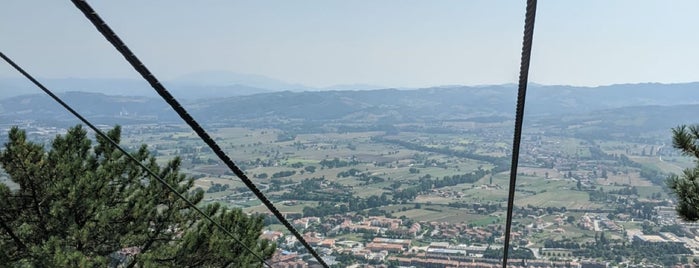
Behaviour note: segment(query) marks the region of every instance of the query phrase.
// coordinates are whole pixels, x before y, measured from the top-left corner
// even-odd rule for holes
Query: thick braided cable
[[[258,198],[276,217],[299,241],[318,262],[325,267],[329,267],[320,256],[301,235],[284,217],[273,204],[244,173],[223,151],[220,147],[198,123],[181,105],[135,55],[131,51],[126,45],[106,23],[98,15],[85,0],[71,0],[75,5],[88,19],[97,29],[122,55],[132,66],[196,133],[229,168]]]
[[[519,79],[516,109],[515,127],[514,132],[509,187],[506,226],[504,237],[504,243],[503,268],[507,267],[512,219],[516,184],[517,171],[520,146],[527,86],[533,38],[537,0],[528,0],[526,8],[525,22]]]

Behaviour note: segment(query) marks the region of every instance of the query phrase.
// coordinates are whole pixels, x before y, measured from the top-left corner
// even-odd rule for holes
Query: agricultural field
[[[367,131],[351,132],[295,133],[279,129],[257,129],[222,127],[211,130],[211,134],[235,162],[270,199],[280,211],[294,220],[299,217],[313,216],[330,220],[357,215],[365,217],[385,217],[420,224],[424,230],[414,244],[426,245],[439,239],[447,226],[491,234],[499,234],[504,228],[509,188],[509,146],[504,137],[509,130],[504,128],[483,132],[465,127],[458,133],[440,133]],[[513,232],[524,234],[527,240],[518,242],[530,248],[542,247],[545,241],[569,240],[584,243],[594,241],[595,234],[604,231],[612,239],[624,238],[623,231],[606,229],[600,223],[629,200],[656,202],[670,198],[659,177],[694,165],[686,158],[672,153],[660,145],[606,140],[590,140],[562,135],[547,135],[535,134],[524,138],[516,184]],[[247,213],[268,214],[267,208],[190,132],[184,130],[164,132],[153,131],[125,137],[125,141],[135,147],[139,143],[148,144],[161,162],[178,155],[183,159],[183,170],[195,179],[195,187],[205,191],[205,202],[220,202],[230,207],[242,208]],[[367,235],[333,231],[338,241],[366,241]],[[491,243],[496,237],[483,238],[460,236],[453,241]],[[636,222],[618,221],[623,230],[640,227]],[[625,217],[635,218],[633,210],[619,213]],[[281,226],[271,224],[269,230],[284,230]],[[571,253],[553,251],[551,257]]]
[[[499,150],[507,151],[507,143],[476,135],[432,134],[413,132],[403,132],[393,135],[386,135],[379,131],[340,133],[317,133],[291,134],[274,129],[217,128],[212,131],[212,136],[221,144],[232,159],[238,163],[255,182],[264,185],[270,184],[275,174],[282,180],[297,183],[307,178],[317,177],[348,187],[353,195],[365,198],[373,195],[390,194],[395,190],[401,190],[417,184],[422,177],[441,178],[470,172],[479,169],[491,170],[494,166],[491,162],[444,154],[437,150],[445,150],[496,155]],[[212,184],[228,185],[230,190],[243,186],[189,130],[163,133],[143,133],[123,139],[128,144],[144,143],[157,152],[158,159],[169,159],[177,154],[186,160],[183,166],[186,172],[199,177],[195,185],[207,191]],[[585,192],[575,190],[576,179],[566,177],[566,172],[555,168],[524,167],[519,168],[517,202],[524,206],[561,206],[573,208],[597,208],[604,205],[590,204]],[[485,176],[476,182],[455,185],[449,190],[461,192],[460,197],[441,197],[430,193],[417,197],[416,202],[443,204],[455,201],[472,202],[503,202],[507,192],[509,175],[505,172]],[[582,159],[590,157],[589,142],[580,139],[560,137],[545,137],[539,142],[547,145],[547,149],[557,155]],[[591,183],[601,185],[630,185],[650,187],[654,184],[640,177],[638,172],[612,173],[605,178],[595,178]],[[685,162],[680,163],[652,161],[658,157],[634,157],[634,161],[663,170],[677,171],[689,164]],[[640,145],[614,142],[595,142],[606,152],[612,154],[625,152],[629,148],[637,151]],[[386,139],[398,140],[433,150],[427,151],[373,140],[380,136]],[[352,169],[360,171],[365,176],[375,178],[363,181],[356,176],[342,177],[337,175]],[[323,166],[319,162],[333,159],[354,163],[344,166]],[[212,199],[223,195],[211,193]],[[683,158],[669,158],[678,161]]]

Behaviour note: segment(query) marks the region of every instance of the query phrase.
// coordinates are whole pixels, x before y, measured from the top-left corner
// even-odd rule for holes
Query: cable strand
[[[86,125],[102,138],[106,140],[128,158],[138,164],[144,171],[157,180],[171,192],[210,222],[219,228],[228,236],[243,247],[247,251],[256,257],[260,261],[269,267],[273,267],[262,258],[262,257],[247,246],[231,232],[204,212],[169,184],[162,178],[125,150],[116,142],[81,115],[70,106],[42,84],[2,52],[0,52],[0,57],[2,58],[15,69],[57,102]]]
[[[515,126],[514,131],[509,187],[506,226],[504,241],[503,268],[507,267],[510,240],[511,227],[513,210],[515,193],[518,161],[521,139],[523,120],[530,63],[534,28],[536,13],[537,0],[527,0],[525,22],[521,59],[516,110]]]
[[[320,256],[303,237],[284,217],[273,204],[229,157],[223,151],[220,147],[199,124],[181,105],[147,68],[134,54],[109,26],[98,15],[85,0],[71,0],[74,4],[109,42],[119,51],[126,60],[153,88],[213,151],[228,167],[257,197],[275,216],[299,241],[318,262],[325,267],[329,267]]]

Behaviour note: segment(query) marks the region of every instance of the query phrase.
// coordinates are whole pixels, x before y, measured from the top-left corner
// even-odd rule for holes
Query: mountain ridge
[[[181,103],[203,122],[237,122],[275,124],[281,122],[348,122],[368,124],[393,124],[415,122],[433,122],[474,118],[499,118],[503,120],[513,117],[516,91],[512,84],[474,87],[460,86],[437,87],[407,90],[403,89],[307,91],[299,92],[283,91],[219,98],[180,99]],[[660,84],[625,85],[593,88],[583,88],[568,86],[534,86],[530,88],[525,111],[526,116],[544,118],[548,116],[561,117],[565,115],[583,115],[598,111],[637,106],[670,106],[699,104],[699,83],[668,85]],[[126,119],[130,122],[177,122],[177,117],[163,101],[154,97],[132,96],[119,96],[71,91],[60,93],[65,100],[87,116],[118,123]],[[46,96],[39,94],[17,96],[0,100],[0,120],[42,119],[46,121],[57,120],[70,120],[69,116]],[[633,111],[626,109],[624,114]]]

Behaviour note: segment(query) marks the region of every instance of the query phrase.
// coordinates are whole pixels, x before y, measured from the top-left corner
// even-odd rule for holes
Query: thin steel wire
[[[262,257],[247,246],[231,232],[200,209],[193,203],[176,190],[173,186],[169,185],[166,181],[125,150],[116,142],[110,138],[71,107],[27,72],[3,53],[0,51],[0,57],[2,58],[9,64],[29,80],[57,102],[91,129],[98,135],[106,140],[116,148],[128,158],[136,163],[151,176],[157,180],[180,199],[184,201],[191,209],[193,209],[201,215],[207,220],[216,226],[236,242],[240,244],[244,249],[256,257],[256,258],[269,267],[273,267],[262,258]]]

